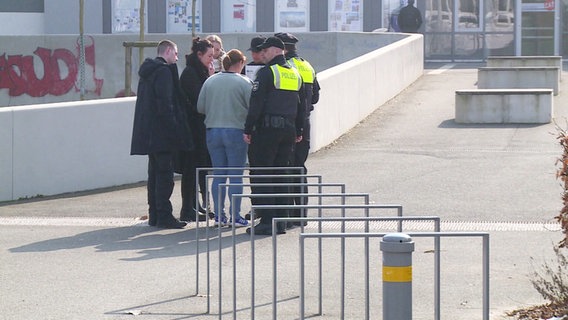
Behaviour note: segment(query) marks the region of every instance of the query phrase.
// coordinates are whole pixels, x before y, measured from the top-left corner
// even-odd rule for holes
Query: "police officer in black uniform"
[[[251,175],[281,174],[283,171],[254,170],[255,167],[280,167],[289,166],[294,145],[302,140],[305,110],[305,94],[300,74],[286,62],[284,55],[284,43],[276,37],[269,37],[257,48],[262,49],[263,60],[266,65],[258,71],[252,90],[249,109],[244,130],[244,139],[249,145],[249,161],[251,168]],[[259,225],[255,227],[255,234],[272,235],[272,217],[285,217],[289,214],[283,209],[263,210],[258,213],[261,217]],[[253,194],[268,193],[266,194],[285,193],[289,190],[284,186],[280,187],[260,186],[256,185],[252,187]],[[252,204],[290,204],[289,199],[280,197],[256,198],[252,197]],[[282,178],[251,178],[252,183],[279,183],[287,182],[284,174]],[[285,224],[279,223],[277,227],[277,233],[285,233]],[[250,228],[246,231],[250,233]]]
[[[276,33],[275,36],[282,40],[285,45],[285,58],[290,65],[298,70],[303,80],[306,93],[304,102],[305,104],[305,109],[303,138],[300,142],[296,143],[292,159],[292,167],[303,167],[303,172],[295,172],[299,174],[308,172],[305,164],[309,153],[310,145],[310,114],[314,107],[313,105],[319,101],[319,96],[320,86],[317,80],[316,73],[314,69],[308,61],[298,55],[296,44],[298,40],[293,34],[287,33]],[[295,217],[306,217],[306,209],[295,209],[290,212],[290,216]],[[294,203],[300,205],[304,205],[308,203],[308,197],[294,197]],[[307,193],[307,187],[303,186],[295,186],[290,190],[294,193]],[[293,179],[294,182],[303,183],[307,183],[307,177]],[[291,225],[300,225],[300,222],[295,222]]]

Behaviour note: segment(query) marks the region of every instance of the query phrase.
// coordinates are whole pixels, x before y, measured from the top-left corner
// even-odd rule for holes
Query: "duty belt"
[[[262,126],[268,128],[280,128],[280,129],[288,127],[295,127],[295,122],[290,119],[283,116],[273,115],[265,115],[264,118],[264,122],[263,120]]]

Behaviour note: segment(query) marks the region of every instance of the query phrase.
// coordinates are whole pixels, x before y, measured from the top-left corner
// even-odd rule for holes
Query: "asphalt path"
[[[506,311],[545,302],[531,285],[531,274],[554,259],[553,246],[563,236],[554,218],[562,207],[560,182],[556,178],[556,161],[561,155],[555,123],[540,125],[464,125],[453,122],[455,90],[475,88],[477,77],[475,65],[431,64],[421,78],[327,148],[311,154],[308,163],[309,173],[322,176],[324,182],[345,184],[347,193],[367,193],[372,204],[401,204],[405,216],[438,216],[442,222],[442,231],[467,232],[487,232],[490,236],[490,319],[503,319]],[[253,243],[242,228],[235,231],[189,226],[182,230],[163,230],[147,226],[142,217],[145,213],[145,184],[141,184],[0,204],[0,319],[233,319],[233,280],[236,285],[236,317],[243,319],[252,319],[251,296],[255,295],[254,314],[259,320],[272,317],[272,238],[258,236]],[[482,243],[479,237],[442,239],[441,298],[441,319],[482,319]],[[323,314],[317,316],[317,246],[310,242],[306,244],[308,255],[305,267],[307,273],[306,314],[316,319],[339,319],[341,315],[341,241],[325,240],[321,254],[323,261]],[[278,237],[278,319],[299,319],[298,228]],[[433,319],[433,240],[413,237],[416,244],[413,260],[413,319]],[[346,240],[346,258],[345,319],[362,319],[364,315],[364,264],[366,257],[362,240]],[[381,319],[380,251],[376,237],[370,243],[370,310],[372,319]],[[556,123],[566,128],[568,88],[564,80],[554,101]],[[407,232],[431,231],[431,224],[419,222],[405,226]],[[373,223],[371,232],[393,232],[394,224]],[[181,203],[178,180],[172,199],[175,210],[179,210]],[[335,222],[324,225],[325,232],[340,232],[341,224]],[[348,224],[348,232],[362,232],[362,224]],[[316,223],[310,223],[304,232],[317,233]],[[250,260],[254,248],[256,261],[253,278]],[[340,210],[329,210],[325,216],[340,216]],[[236,281],[232,278],[234,262],[237,266]],[[249,201],[243,201],[243,212],[248,209]],[[354,210],[347,215],[359,216],[361,212]]]

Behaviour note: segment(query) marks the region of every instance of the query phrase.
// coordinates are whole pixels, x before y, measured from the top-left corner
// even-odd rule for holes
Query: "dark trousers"
[[[251,143],[249,147],[249,161],[251,167],[283,167],[290,166],[290,162],[295,142],[295,127],[278,128],[262,127],[254,131],[251,138]],[[258,175],[269,175],[278,174],[283,176],[281,177],[271,178],[251,177],[252,184],[261,183],[285,183],[290,181],[285,172],[278,170],[253,170],[250,171],[251,176]],[[255,211],[256,215],[261,217],[260,224],[271,224],[273,217],[288,217],[288,210],[280,209],[274,209],[268,210]],[[287,205],[291,204],[291,199],[284,197],[252,197],[251,201],[253,205]],[[256,185],[251,187],[253,194],[276,194],[289,193],[289,188],[286,186],[260,186]]]
[[[198,183],[201,194],[201,200],[204,204],[207,187],[206,182],[207,170],[199,170],[199,177],[196,176],[196,168],[204,168],[211,167],[211,162],[207,150],[199,149],[195,150],[186,153],[181,182],[182,208],[182,212],[185,212],[189,214],[193,214],[192,210],[196,207],[196,179],[199,178]]]
[[[174,175],[173,162],[173,154],[169,152],[162,152],[149,154],[148,171],[148,180],[147,185],[149,212],[149,224],[154,225],[157,223],[167,223],[169,219],[173,219],[172,210],[172,205],[170,201],[174,186],[173,173]]]
[[[294,171],[294,174],[307,174],[307,170],[305,163],[308,157],[310,146],[310,122],[308,117],[304,124],[304,135],[302,141],[295,144],[294,148],[292,164],[293,167],[300,167],[304,169]],[[290,213],[290,217],[306,217],[306,209],[293,209]],[[293,203],[297,205],[308,205],[308,197],[293,197]],[[294,186],[290,188],[292,193],[307,193],[308,189],[307,186]],[[307,177],[299,177],[292,180],[295,183],[307,183]]]

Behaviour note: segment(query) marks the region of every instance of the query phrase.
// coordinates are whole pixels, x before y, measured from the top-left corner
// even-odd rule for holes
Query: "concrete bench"
[[[554,95],[558,95],[559,85],[559,67],[554,67],[483,67],[478,69],[478,89],[507,89],[511,88],[518,89],[532,88],[553,89]]]
[[[486,66],[489,67],[554,67],[559,67],[559,82],[562,77],[562,56],[489,56],[486,61]]]
[[[457,90],[455,93],[455,122],[460,123],[548,123],[552,121],[553,107],[553,89],[475,89],[473,90]]]

